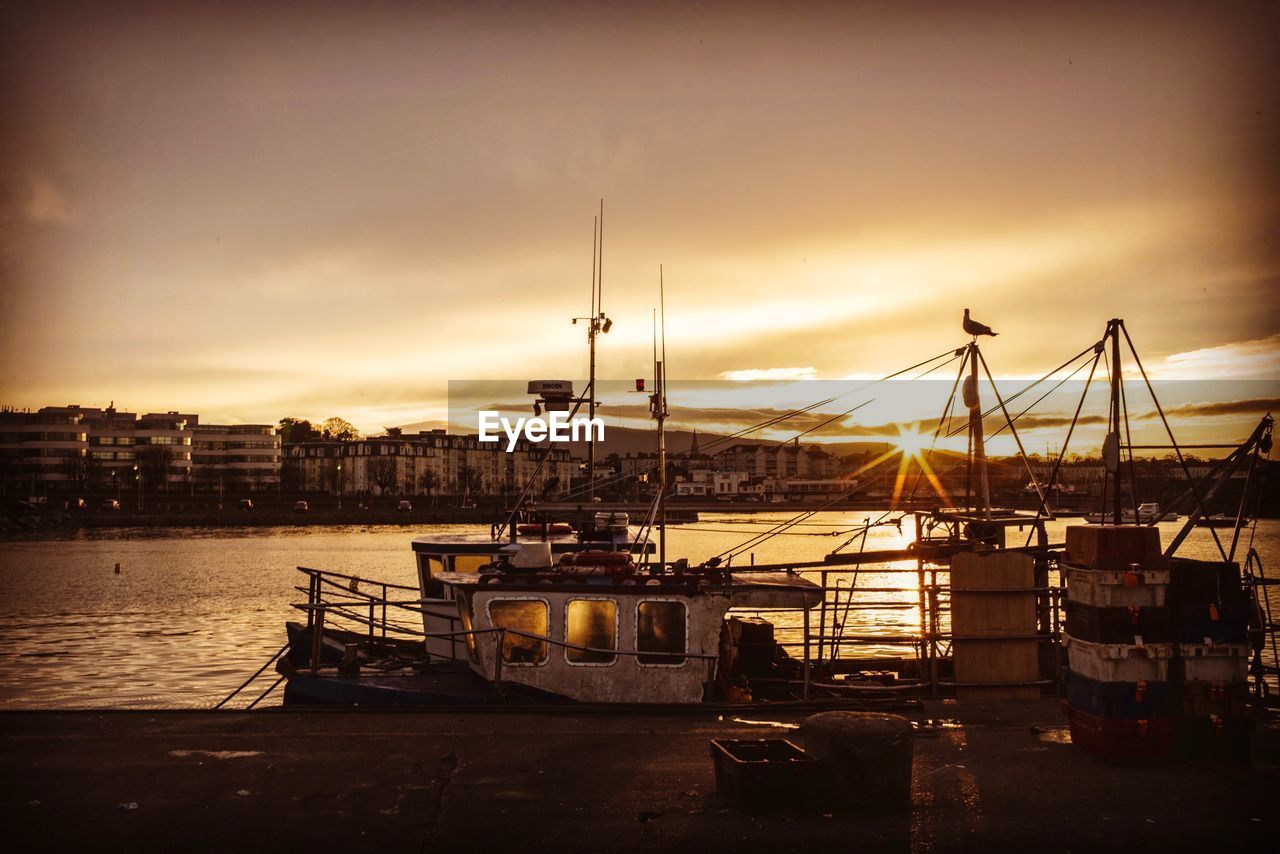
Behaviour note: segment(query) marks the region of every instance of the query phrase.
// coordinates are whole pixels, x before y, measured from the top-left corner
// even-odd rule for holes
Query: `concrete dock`
[[[708,739],[786,736],[772,724],[796,721],[762,712],[740,716],[576,715],[563,713],[302,711],[227,712],[13,712],[0,714],[0,812],[13,850],[94,849],[185,849],[451,851],[778,851],[1130,850],[1268,846],[1280,830],[1280,779],[1272,768],[1209,765],[1131,768],[1105,766],[1068,742],[1056,702],[1034,701],[980,706],[933,702],[918,719],[946,720],[942,726],[923,724],[916,734],[911,808],[896,814],[808,812],[754,816],[730,809],[717,798]]]

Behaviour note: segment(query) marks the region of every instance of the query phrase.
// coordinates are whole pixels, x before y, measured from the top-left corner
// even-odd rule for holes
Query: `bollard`
[[[120,574],[121,572],[121,563],[117,562],[115,565],[114,573],[116,574]]]
[[[832,711],[811,716],[802,722],[800,730],[807,752],[824,763],[832,789],[832,806],[839,809],[901,810],[910,806],[913,750],[913,730],[910,722],[903,717],[882,713]]]

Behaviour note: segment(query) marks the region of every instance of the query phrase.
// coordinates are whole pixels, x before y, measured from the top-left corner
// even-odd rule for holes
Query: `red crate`
[[[1080,710],[1063,701],[1062,709],[1068,720],[1072,742],[1108,763],[1148,763],[1166,760],[1170,756],[1175,732],[1175,721],[1171,718],[1134,719],[1102,718]]]
[[[1247,718],[1225,718],[1214,715],[1207,718],[1178,720],[1177,755],[1181,758],[1197,761],[1235,763],[1246,763],[1250,760],[1251,745],[1256,722]]]

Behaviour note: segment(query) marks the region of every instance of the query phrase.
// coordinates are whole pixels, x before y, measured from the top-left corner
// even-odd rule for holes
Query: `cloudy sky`
[[[614,4],[202,3],[5,4],[2,40],[0,404],[21,407],[71,403],[199,412],[204,420],[257,422],[342,415],[363,428],[446,419],[448,381],[583,376],[586,342],[568,319],[589,311],[592,215],[605,198],[604,308],[616,325],[601,341],[601,374],[620,379],[647,374],[659,264],[665,265],[669,375],[686,380],[799,376],[830,380],[886,374],[965,341],[958,322],[964,307],[1002,333],[984,348],[998,377],[1035,377],[1098,339],[1108,317],[1123,317],[1152,372],[1171,379],[1272,381],[1271,391],[1223,391],[1222,397],[1268,399],[1280,374],[1280,201],[1274,152],[1280,150],[1276,4],[920,3],[636,5],[629,13]]]

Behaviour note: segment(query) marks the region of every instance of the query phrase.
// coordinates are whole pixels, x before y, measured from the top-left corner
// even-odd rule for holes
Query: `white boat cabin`
[[[415,540],[428,653],[441,657],[468,661],[475,672],[491,682],[514,683],[577,701],[605,703],[699,703],[715,678],[725,617],[731,608],[814,608],[822,598],[819,586],[789,573],[756,573],[737,580],[724,570],[635,568],[631,557],[641,555],[641,545],[629,540],[615,552],[570,536],[510,542],[468,537]]]

